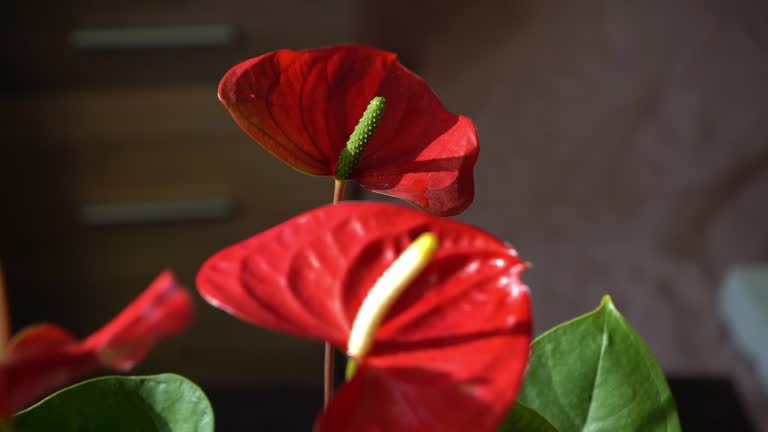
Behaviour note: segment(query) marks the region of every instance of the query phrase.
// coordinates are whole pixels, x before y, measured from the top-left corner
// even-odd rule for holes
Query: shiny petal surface
[[[471,203],[474,197],[474,182],[472,171],[478,156],[477,138],[474,126],[469,118],[460,116],[456,125],[446,132],[417,154],[412,154],[412,160],[379,165],[373,158],[361,160],[355,179],[366,188],[372,191],[406,200],[431,213],[444,216],[456,215],[464,211]]]
[[[408,432],[438,431],[445,432],[464,432],[468,431],[487,432],[494,431],[512,403],[507,401],[510,397],[514,399],[516,393],[511,389],[505,390],[504,401],[486,401],[469,391],[462,391],[456,387],[461,385],[453,377],[427,367],[414,366],[407,368],[377,368],[365,365],[358,372],[335,396],[331,404],[315,424],[314,432],[350,432],[354,431],[387,432],[391,431]],[[507,377],[493,377],[501,382]]]
[[[510,247],[477,228],[405,207],[379,203],[343,203],[310,211],[265,232],[226,249],[209,259],[198,274],[198,288],[209,302],[245,320],[261,326],[306,337],[330,341],[343,351],[358,308],[377,279],[419,234],[428,231],[435,233],[440,242],[434,258],[399,298],[378,331],[375,343],[352,382],[343,388],[317,426],[320,431],[342,430],[467,430],[466,425],[478,426],[470,430],[491,430],[502,419],[518,391],[529,352],[531,321],[528,289],[518,279],[524,265]],[[462,403],[468,409],[447,409],[452,403]],[[416,410],[418,419],[405,414]]]
[[[260,56],[237,65],[224,76],[219,87],[219,98],[245,132],[270,152],[297,170],[316,175],[333,175],[342,149],[370,100],[377,96],[385,97],[388,104],[379,125],[362,156],[352,177],[371,190],[405,199],[432,213],[443,215],[458,214],[470,204],[474,196],[473,170],[478,154],[478,142],[475,128],[470,119],[448,112],[423,80],[399,63],[395,54],[367,47],[350,45],[303,51],[280,50]]]
[[[164,272],[146,290],[114,319],[84,341],[79,341],[66,330],[58,326],[47,324],[32,326],[22,331],[10,341],[7,352],[0,359],[0,417],[12,414],[50,391],[74,381],[83,375],[105,366],[122,370],[129,368],[141,359],[158,339],[180,332],[188,323],[192,314],[192,303],[188,292],[176,282],[170,272]]]

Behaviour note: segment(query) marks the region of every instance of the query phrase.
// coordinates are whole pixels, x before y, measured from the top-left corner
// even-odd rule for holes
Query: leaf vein
[[[593,409],[596,405],[594,401],[596,397],[595,390],[602,370],[604,357],[608,343],[608,314],[603,312],[602,334],[600,352],[597,360],[597,364],[595,369],[595,373],[589,393],[591,395],[585,419],[581,429],[585,431],[589,425],[593,413]]]

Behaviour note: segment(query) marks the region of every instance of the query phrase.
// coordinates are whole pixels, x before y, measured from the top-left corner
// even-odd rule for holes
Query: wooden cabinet
[[[216,98],[217,79],[236,62],[281,47],[303,48],[355,40],[358,34],[355,1],[316,2],[292,0],[268,5],[262,2],[232,2],[224,6],[214,1],[164,2],[118,2],[119,7],[81,0],[65,10],[52,2],[47,14],[39,14],[44,5],[18,7],[11,25],[11,78],[5,82],[0,111],[6,124],[2,146],[0,179],[6,191],[0,230],[0,256],[6,264],[14,328],[41,320],[58,322],[83,336],[105,322],[135,296],[164,268],[172,268],[191,289],[196,271],[205,258],[221,248],[332,199],[332,180],[301,175],[269,155],[243,134]],[[159,346],[140,368],[140,372],[179,371],[202,383],[221,384],[275,383],[296,384],[321,382],[321,345],[261,330],[240,322],[197,299],[197,318],[187,334]],[[224,46],[81,50],[67,42],[74,29],[213,24],[231,24],[238,34],[233,43]],[[203,203],[212,201],[232,204],[231,209],[205,219],[187,220],[182,211],[177,221],[95,225],[83,218],[83,210],[95,205],[161,205],[168,202]]]

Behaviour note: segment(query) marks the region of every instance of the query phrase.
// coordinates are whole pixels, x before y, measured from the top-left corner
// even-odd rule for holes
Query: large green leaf
[[[561,432],[580,431],[679,431],[680,427],[674,401],[663,374],[653,355],[638,335],[606,296],[597,310],[553,328],[535,340],[524,386],[519,400],[543,416]]]
[[[173,373],[140,377],[112,376],[93,379],[79,383],[55,393],[37,404],[21,412],[14,417],[17,432],[86,432],[90,431],[133,432],[212,432],[214,428],[213,412],[209,402],[202,390],[189,380]]]
[[[517,402],[502,424],[497,430],[497,432],[558,432],[556,428],[537,412],[521,403]]]

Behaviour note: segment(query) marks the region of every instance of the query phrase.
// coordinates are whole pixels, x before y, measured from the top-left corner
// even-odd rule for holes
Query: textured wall
[[[536,266],[525,276],[533,289],[538,331],[595,307],[601,295],[607,292],[650,344],[666,371],[683,374],[736,373],[754,408],[765,403],[742,356],[736,352],[718,314],[718,288],[726,264],[768,259],[768,40],[768,7],[763,1],[677,1],[489,2],[472,6],[456,4],[421,8],[394,33],[381,21],[382,40],[393,49],[405,52],[452,110],[471,116],[477,123],[482,151],[476,172],[477,192],[476,202],[461,218],[509,240]],[[397,7],[381,6],[375,13],[396,17]]]

